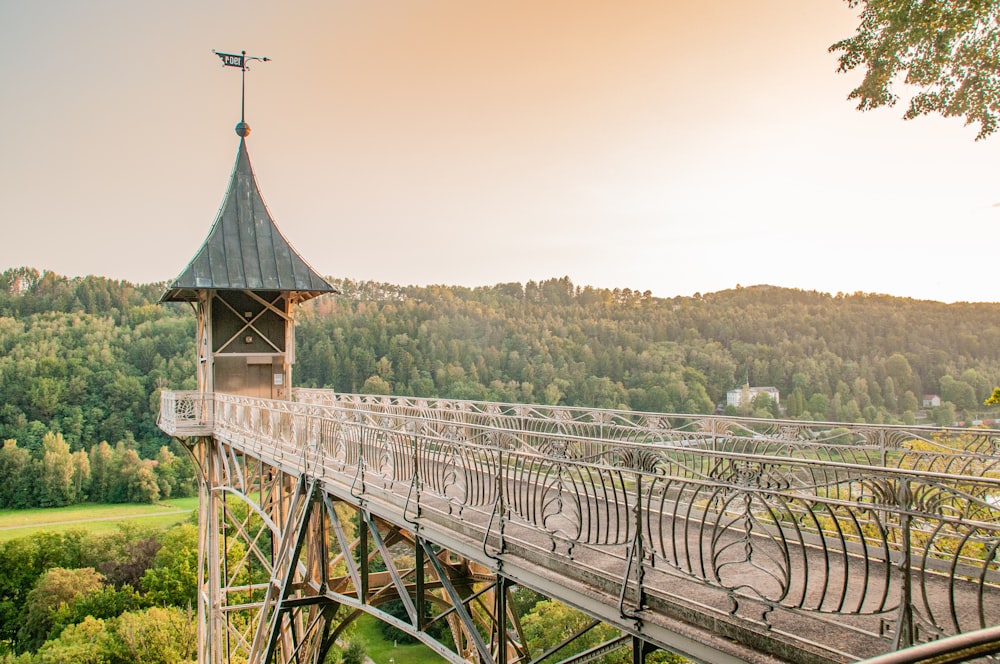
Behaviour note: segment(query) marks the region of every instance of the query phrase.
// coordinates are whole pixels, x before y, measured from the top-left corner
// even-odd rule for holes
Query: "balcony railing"
[[[214,420],[214,396],[210,393],[202,393],[195,391],[162,391],[161,397],[160,411],[158,417],[158,426],[168,435],[179,438],[206,436],[212,435]]]

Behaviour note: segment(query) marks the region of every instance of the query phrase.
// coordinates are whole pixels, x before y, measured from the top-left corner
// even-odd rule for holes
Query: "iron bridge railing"
[[[932,428],[660,414],[552,406],[337,394],[321,390],[296,390],[295,401],[275,401],[220,394],[162,393],[160,427],[176,436],[213,435],[267,459],[344,484],[350,491],[396,504],[405,518],[437,518],[480,536],[487,556],[511,553],[584,571],[587,581],[617,584],[620,616],[633,618],[658,609],[738,635],[763,633],[839,659],[857,659],[1000,624],[1000,471],[998,463],[999,430]]]

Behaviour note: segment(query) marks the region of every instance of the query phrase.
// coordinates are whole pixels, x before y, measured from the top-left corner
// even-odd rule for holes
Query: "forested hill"
[[[668,412],[711,412],[729,390],[744,384],[777,387],[789,417],[859,421],[905,421],[919,412],[923,394],[938,394],[950,404],[928,414],[940,422],[975,418],[994,385],[1000,384],[1000,304],[947,304],[870,294],[835,295],[764,286],[734,289],[700,296],[662,299],[628,289],[612,290],[576,286],[564,278],[479,288],[433,286],[403,288],[385,284],[339,282],[343,296],[316,299],[300,317],[298,383],[313,386],[333,385],[337,390],[459,397],[492,400],[557,403]],[[778,414],[773,405],[758,404],[756,415]]]
[[[22,447],[38,454],[46,431],[61,432],[72,450],[87,449],[100,442],[136,441],[137,451],[145,458],[152,458],[167,440],[155,426],[154,391],[162,386],[193,389],[195,367],[193,345],[195,330],[193,314],[177,305],[163,306],[155,303],[164,290],[164,284],[136,285],[99,277],[69,278],[21,267],[0,273],[0,440],[13,439]]]
[[[982,402],[1000,379],[1000,304],[941,304],[872,294],[836,295],[761,286],[666,300],[628,289],[610,290],[576,286],[566,278],[477,288],[443,286],[411,287],[333,279],[344,294],[316,298],[298,312],[296,384],[350,391],[614,407],[667,412],[711,412],[730,389],[745,383],[778,387],[787,417],[904,422],[920,414],[922,394],[939,394],[947,403],[927,414],[939,422],[981,417]],[[22,447],[37,449],[46,430],[61,432],[74,449],[135,437],[140,454],[151,458],[165,441],[154,425],[158,388],[192,389],[194,381],[194,321],[190,306],[156,304],[164,284],[136,285],[99,277],[72,278],[21,268],[0,273],[0,439],[17,439]],[[779,415],[775,404],[756,404],[754,415]]]

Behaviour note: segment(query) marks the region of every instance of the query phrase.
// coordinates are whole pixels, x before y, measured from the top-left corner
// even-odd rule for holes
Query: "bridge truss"
[[[327,391],[297,390],[294,402],[176,392],[162,393],[160,428],[186,441],[202,472],[199,584],[200,662],[319,662],[353,618],[367,612],[420,639],[448,661],[531,662],[533,653],[509,597],[520,586],[556,598],[617,629],[619,633],[576,662],[625,646],[639,662],[651,647],[665,648],[703,662],[844,662],[1000,623],[1000,510],[999,431],[816,423],[335,394]]]

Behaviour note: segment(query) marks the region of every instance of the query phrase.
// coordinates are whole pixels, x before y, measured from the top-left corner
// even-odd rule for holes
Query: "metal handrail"
[[[949,637],[899,650],[861,661],[856,664],[949,664],[969,661],[982,657],[1000,653],[1000,625],[954,635]]]

